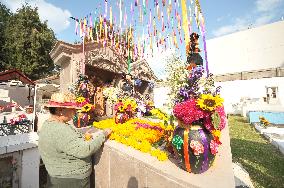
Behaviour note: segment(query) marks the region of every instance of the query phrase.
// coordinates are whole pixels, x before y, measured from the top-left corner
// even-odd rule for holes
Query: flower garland
[[[147,153],[157,158],[158,160],[163,161],[168,159],[166,152],[154,148],[153,145],[159,141],[163,138],[166,127],[161,123],[154,123],[150,121],[146,120],[136,119],[132,119],[122,124],[115,124],[112,118],[111,119],[103,120],[99,122],[93,122],[93,126],[100,129],[111,128],[113,132],[110,136],[110,139],[126,145],[131,147],[142,152]]]
[[[155,108],[155,109],[150,110],[151,114],[156,117],[164,121],[168,121],[169,120],[169,116],[165,113],[163,112],[159,109]]]

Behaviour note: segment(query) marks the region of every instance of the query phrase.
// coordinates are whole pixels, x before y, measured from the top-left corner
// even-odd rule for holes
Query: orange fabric
[[[80,124],[81,116],[82,115],[78,114],[78,128],[80,128]]]
[[[185,165],[188,172],[191,172],[191,169],[189,161],[188,145],[188,135],[189,131],[187,128],[184,132],[184,155]]]

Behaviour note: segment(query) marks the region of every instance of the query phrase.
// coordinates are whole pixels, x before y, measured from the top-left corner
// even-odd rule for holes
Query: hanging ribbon
[[[89,22],[90,22],[89,26],[92,27],[93,27],[93,25],[92,16],[90,12]]]
[[[120,22],[119,26],[120,30],[122,28],[122,24],[121,26],[122,22],[122,2],[121,1],[123,0],[120,0],[119,8],[120,12],[120,20],[119,24]]]
[[[75,28],[75,34],[78,35],[78,26],[79,24],[77,20],[74,22],[76,22],[75,25],[76,23]]]
[[[205,33],[205,25],[203,16],[202,15],[201,25],[201,29],[203,41],[203,45],[205,58],[205,67],[207,75],[208,78],[209,75],[209,67],[208,63],[207,50],[206,38]]]
[[[110,7],[110,24],[111,28],[113,24],[112,17],[112,7]]]
[[[150,8],[149,19],[149,25],[151,25],[152,21],[152,12]]]
[[[157,10],[158,20],[162,19],[161,18],[161,13],[159,7],[159,5],[157,5]]]
[[[184,132],[184,156],[185,166],[188,172],[191,172],[191,170],[189,158],[189,152],[188,148],[189,150],[188,137],[189,131],[187,128]]]
[[[182,23],[182,27],[184,31],[185,43],[186,45],[189,44],[189,35],[188,24],[188,20],[187,9],[186,0],[181,0],[182,12],[182,19],[183,19]]]
[[[127,22],[127,13],[126,8],[125,6],[124,19],[124,26],[126,26]]]
[[[108,5],[107,0],[105,0],[105,18],[107,15],[108,9]]]
[[[201,169],[201,172],[204,172],[208,170],[209,166],[209,160],[208,156],[209,148],[209,143],[207,141],[204,131],[201,129],[198,130],[200,135],[202,139],[202,143],[204,148],[204,155],[203,153],[204,158]]]
[[[165,29],[164,19],[163,12],[161,13],[162,21],[162,31],[166,30]]]

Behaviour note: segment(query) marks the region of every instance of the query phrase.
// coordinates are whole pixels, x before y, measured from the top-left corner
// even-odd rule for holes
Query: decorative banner
[[[120,22],[119,27],[122,32],[121,26],[122,28],[121,22],[122,24],[122,2],[121,1],[123,0],[120,0],[119,8],[120,10],[120,20],[119,24]]]
[[[206,66],[207,66],[206,70],[208,73],[208,62],[207,55],[204,18],[202,14],[199,0],[190,0],[188,4],[186,0],[175,1],[169,0],[154,0],[154,5],[148,6],[148,0],[143,0],[140,2],[137,0],[130,1],[130,8],[127,0],[119,0],[112,2],[116,4],[108,4],[110,1],[105,0],[103,6],[101,6],[101,1],[95,11],[94,18],[90,12],[82,19],[71,18],[75,21],[75,34],[81,36],[83,44],[90,41],[94,41],[98,43],[102,43],[104,47],[111,46],[117,53],[131,57],[140,59],[149,55],[151,56],[153,52],[158,50],[159,53],[170,48],[174,47],[178,49],[185,49],[180,46],[188,46],[190,42],[189,37],[190,33],[193,32],[192,20],[195,19],[198,28],[203,37],[204,49]],[[112,10],[113,6],[120,12]],[[146,26],[147,32],[145,36],[144,30]],[[134,8],[137,11],[134,13]],[[130,14],[130,19],[128,14]]]
[[[111,28],[113,24],[112,21],[112,7],[110,7],[110,24]]]
[[[182,12],[182,16],[183,20],[182,25],[183,31],[184,29],[185,43],[186,45],[189,44],[189,37],[188,22],[187,9],[186,0],[181,0]]]

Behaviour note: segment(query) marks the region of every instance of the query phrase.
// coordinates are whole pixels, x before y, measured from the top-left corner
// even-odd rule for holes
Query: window
[[[267,97],[273,98],[276,99],[278,94],[278,87],[267,87],[266,90]]]

